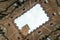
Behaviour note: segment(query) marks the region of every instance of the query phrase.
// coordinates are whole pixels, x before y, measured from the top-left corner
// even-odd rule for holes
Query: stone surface
[[[46,37],[51,39],[52,40],[57,40],[55,39],[60,40],[60,29],[57,28],[60,28],[60,5],[59,0],[58,1],[58,2],[55,0],[47,0],[48,2],[47,4],[45,0],[27,0],[22,4],[21,2],[21,4],[18,2],[18,6],[19,4],[18,8],[14,7],[13,5],[16,1],[17,3],[17,0],[7,0],[9,1],[1,2],[0,3],[0,15],[1,13],[4,14],[9,14],[5,16],[3,15],[4,16],[1,20],[0,18],[0,25],[2,25],[2,27],[6,28],[7,31],[5,31],[5,36],[2,35],[0,38],[0,40],[6,40],[5,39],[6,37],[7,39],[8,40],[45,40],[46,38]],[[20,31],[20,29],[18,29],[18,28],[14,22],[13,23],[14,19],[15,19],[19,16],[24,15],[22,14],[31,8],[36,4],[38,3],[41,4],[42,8],[43,6],[43,11],[44,9],[50,18],[50,20],[43,25],[38,28],[31,33],[29,34],[25,37],[24,36]],[[55,16],[54,14],[55,12]],[[4,30],[5,30],[5,29],[4,28]],[[39,33],[39,31],[40,31],[40,32]],[[6,34],[7,34],[7,35],[6,36]],[[2,38],[3,38],[3,39],[2,39]]]

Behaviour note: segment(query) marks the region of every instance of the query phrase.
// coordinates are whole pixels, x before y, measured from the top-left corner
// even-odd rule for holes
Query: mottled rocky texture
[[[60,0],[48,0],[48,4],[45,0],[27,0],[19,4],[19,2],[17,2],[18,6],[14,6],[15,1],[18,1],[16,0],[7,0],[9,1],[1,2],[0,3],[0,15],[1,13],[0,17],[1,19],[0,20],[0,27],[3,28],[3,31],[1,31],[5,33],[3,34],[0,33],[1,35],[0,36],[0,40],[46,40],[48,38],[50,38],[52,40],[60,40],[60,3],[59,2]],[[33,7],[33,6],[37,4],[37,3],[42,4],[40,5],[44,8],[42,9],[45,10],[47,15],[50,17],[50,20],[35,30],[26,36],[23,36],[25,35],[27,34],[25,34],[23,35],[20,29],[18,29],[18,28],[14,22],[14,18],[15,19],[20,16],[24,14],[23,13],[27,11]],[[1,18],[1,17],[2,17],[3,18]],[[3,35],[4,35],[4,36],[3,37]],[[4,39],[2,39],[2,38],[3,38]]]

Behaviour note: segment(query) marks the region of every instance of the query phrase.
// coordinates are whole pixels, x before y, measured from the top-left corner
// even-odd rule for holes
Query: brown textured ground
[[[17,8],[15,6],[13,6],[15,2],[18,0],[9,0],[4,2],[0,2],[0,17],[6,14],[9,14],[3,17],[3,18],[0,18],[0,33],[1,35],[0,35],[0,40],[47,40],[47,38],[50,38],[51,40],[60,40],[60,3],[59,2],[60,2],[60,0],[48,0],[48,3],[46,3],[46,0],[27,0],[20,6]],[[26,36],[25,36],[21,33],[21,31],[18,29],[18,27],[16,26],[13,21],[14,21],[14,19],[16,19],[19,16],[23,15],[24,12],[28,11],[29,9],[32,8],[34,5],[36,5],[37,3],[41,4],[41,6],[43,7],[43,10],[45,10],[49,17],[50,17],[50,20]],[[3,29],[1,30],[1,29]],[[2,30],[4,30],[2,31]]]

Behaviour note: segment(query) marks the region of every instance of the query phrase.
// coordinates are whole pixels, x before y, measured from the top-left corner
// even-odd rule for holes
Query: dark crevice
[[[25,10],[25,8],[22,9]]]
[[[28,38],[27,40],[29,40]]]
[[[19,39],[17,40],[20,40],[20,37],[16,37]]]
[[[34,1],[37,2],[37,0]]]
[[[3,32],[3,28],[2,30],[0,26],[0,33],[4,38],[5,36],[5,39],[9,40],[8,39],[5,35],[5,32]]]
[[[10,26],[10,24],[7,25]]]
[[[58,1],[59,0],[56,0],[57,6],[59,6],[60,8],[60,5]]]
[[[50,25],[53,25],[53,23],[50,23]]]
[[[14,10],[23,4],[24,4],[25,1],[21,2],[18,1],[20,0],[18,0],[16,1],[10,5],[10,6],[6,8],[6,10],[1,12],[0,15],[0,19],[1,19],[8,15],[9,14],[11,14],[9,13],[5,14],[1,14],[4,12],[7,12],[9,10],[7,9],[14,5],[14,3],[17,3],[17,6],[15,6],[15,9],[13,9],[11,13],[14,11]],[[23,10],[25,10],[24,8]],[[12,18],[12,17],[11,16],[11,18]]]
[[[1,19],[9,14],[4,14],[0,13],[0,19]]]
[[[38,33],[41,33],[41,31],[38,31]]]
[[[54,12],[52,15],[55,16]]]

